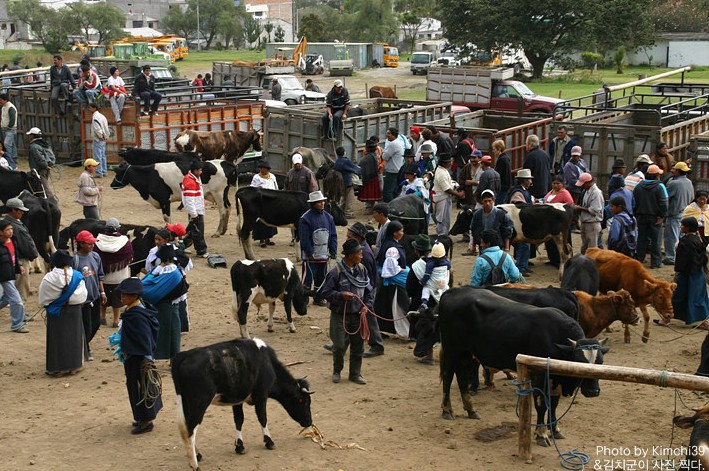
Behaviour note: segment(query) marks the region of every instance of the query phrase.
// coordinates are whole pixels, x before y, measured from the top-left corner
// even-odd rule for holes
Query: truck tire
[[[534,113],[538,113],[551,114],[551,112],[550,110],[542,109],[534,109],[529,112]]]
[[[292,99],[287,99],[289,100],[285,100],[285,103],[290,106],[298,104],[296,100]]]

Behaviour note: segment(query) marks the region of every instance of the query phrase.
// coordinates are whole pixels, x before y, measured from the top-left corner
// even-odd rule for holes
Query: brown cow
[[[681,469],[694,470],[705,470],[709,469],[709,405],[705,405],[694,410],[695,414],[691,416],[674,416],[673,421],[674,425],[684,429],[692,428],[692,432],[689,441],[689,445],[685,447],[687,451],[686,458],[686,466]]]
[[[595,261],[600,273],[600,291],[616,290],[625,289],[631,294],[633,300],[643,313],[644,325],[642,341],[646,343],[649,338],[649,315],[646,305],[651,304],[662,318],[669,319],[674,317],[672,302],[672,295],[677,286],[676,284],[654,278],[639,261],[614,251],[593,248],[587,250],[585,256]],[[626,340],[629,335],[629,328],[626,324]]]
[[[194,152],[200,155],[201,159],[204,161],[223,158],[230,162],[240,163],[241,159],[248,149],[252,148],[256,151],[261,151],[260,134],[251,128],[249,131],[228,130],[220,131],[204,131],[186,130],[177,135],[175,142],[176,147],[179,152]]]
[[[369,89],[369,98],[387,98],[396,99],[397,97],[395,91],[391,87],[379,86],[374,86]]]
[[[635,305],[629,292],[623,289],[616,292],[610,290],[606,295],[600,294],[594,296],[582,291],[573,291],[579,303],[579,323],[588,339],[595,337],[607,327],[617,320],[621,321],[625,325],[631,324],[636,325],[639,319],[635,310]],[[626,328],[624,342],[630,343],[629,331]]]

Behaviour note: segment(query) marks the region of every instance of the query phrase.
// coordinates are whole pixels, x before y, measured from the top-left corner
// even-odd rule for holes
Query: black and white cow
[[[133,186],[140,194],[143,199],[150,202],[155,208],[161,209],[166,222],[170,222],[170,203],[174,201],[181,201],[181,185],[183,178],[189,171],[190,162],[181,162],[158,163],[144,166],[132,165],[124,161],[118,167],[115,171],[116,175],[111,184],[111,189],[119,189],[129,185]],[[201,179],[203,186],[205,199],[214,202],[219,210],[220,220],[215,237],[222,235],[226,232],[231,204],[228,199],[228,191],[230,186],[235,186],[237,179],[236,167],[232,163],[222,160],[212,160],[204,163]]]
[[[254,260],[255,256],[251,244],[251,234],[257,220],[269,226],[275,227],[282,226],[297,226],[299,219],[311,206],[307,203],[308,197],[307,193],[295,191],[283,191],[249,187],[244,187],[236,191],[238,224],[238,236],[247,259]],[[335,224],[339,226],[347,226],[347,221],[343,211],[335,202],[327,201],[324,209],[332,215]]]
[[[192,152],[174,152],[157,149],[147,149],[131,147],[127,147],[120,150],[118,154],[121,157],[128,163],[132,165],[149,165],[158,163],[181,162],[191,162],[195,160],[201,161],[200,156]]]
[[[130,266],[131,276],[136,276],[145,265],[145,261],[151,248],[155,246],[154,238],[159,228],[145,225],[121,224],[119,232],[129,238],[134,253],[133,260]],[[106,221],[91,219],[78,219],[60,231],[58,241],[57,247],[63,249],[67,249],[71,241],[72,250],[74,250],[74,241],[77,234],[83,230],[89,231],[95,237],[106,230]]]
[[[566,242],[573,214],[571,205],[555,204],[538,204],[534,205],[522,204],[504,204],[495,206],[504,210],[509,214],[514,226],[514,234],[511,243],[522,243],[541,244],[550,240],[556,244],[561,260],[559,271],[560,279],[563,273],[565,261],[570,257],[571,252],[570,248]],[[465,234],[469,230],[474,211],[469,207],[459,212],[455,222],[449,233],[451,235]]]
[[[450,397],[450,387],[455,373],[465,408],[470,418],[479,418],[472,405],[468,384],[473,356],[487,367],[502,370],[516,370],[516,355],[521,354],[591,364],[603,364],[603,354],[609,350],[603,346],[606,340],[587,339],[578,323],[556,308],[540,308],[511,301],[487,290],[470,287],[462,287],[449,290],[442,296],[439,305],[439,320],[441,336],[441,361],[440,370],[443,387],[443,418],[453,419]],[[600,393],[600,387],[597,379],[581,379],[552,375],[549,389],[551,393],[549,414],[552,432],[555,438],[563,438],[556,422],[556,410],[561,394],[569,397],[580,384],[583,396],[596,398]],[[535,391],[535,406],[538,414],[535,432],[538,444],[545,446],[549,443],[546,427],[542,427],[548,407],[540,394]],[[531,372],[532,387],[544,388],[545,372]]]
[[[39,254],[46,263],[49,263],[49,258],[52,253],[56,251],[56,246],[59,236],[59,229],[61,222],[61,211],[57,202],[54,198],[44,198],[35,196],[29,191],[26,190],[20,193],[19,197],[30,211],[23,213],[22,221],[27,227],[36,246]]]
[[[257,417],[262,428],[264,443],[269,450],[275,447],[267,426],[267,399],[272,398],[278,401],[292,418],[303,427],[312,427],[311,402],[309,385],[305,378],[295,379],[278,359],[274,350],[258,339],[248,340],[238,339],[178,353],[172,360],[171,372],[177,397],[178,426],[191,468],[198,471],[202,456],[196,448],[196,429],[201,423],[209,405],[232,406],[236,429],[235,451],[239,454],[245,453],[242,432],[244,418],[243,403],[254,405]]]
[[[231,280],[233,293],[232,312],[239,323],[241,338],[250,338],[247,326],[247,315],[250,304],[255,304],[259,310],[262,304],[269,304],[268,331],[273,333],[273,315],[277,299],[283,302],[290,333],[295,333],[296,329],[291,317],[291,304],[300,316],[307,315],[307,307],[308,299],[294,264],[289,258],[282,259],[250,260],[237,261],[231,268]]]
[[[580,290],[594,296],[598,293],[600,282],[600,276],[598,268],[595,262],[589,258],[581,254],[577,254],[566,261],[560,287],[572,291]]]
[[[18,197],[22,192],[27,190],[38,196],[43,196],[43,190],[40,179],[35,172],[31,172],[15,171],[0,167],[0,201],[6,202],[10,198]]]

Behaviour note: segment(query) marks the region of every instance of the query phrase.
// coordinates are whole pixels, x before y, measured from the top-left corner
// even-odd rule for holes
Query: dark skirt
[[[408,339],[411,334],[411,330],[409,322],[405,317],[409,309],[410,302],[405,288],[396,285],[384,286],[380,284],[376,291],[373,308],[375,313],[379,316],[388,320],[377,318],[381,331],[400,336]],[[392,319],[396,319],[396,325]]]
[[[672,296],[672,301],[675,318],[684,321],[689,324],[705,320],[709,314],[709,296],[707,295],[706,278],[704,271],[700,271],[692,274],[677,273],[676,278],[677,287]]]
[[[268,226],[264,224],[259,221],[257,221],[254,226],[253,233],[253,240],[264,240],[269,239],[273,237],[277,234],[277,228]]]
[[[126,377],[126,384],[134,421],[147,422],[154,420],[163,406],[160,392],[155,385],[143,381],[143,384],[148,384],[148,395],[147,400],[144,399],[145,395],[143,388],[141,387],[142,365],[145,358],[142,356],[130,356],[125,360],[124,369]]]
[[[55,375],[75,372],[82,368],[86,352],[86,348],[82,310],[82,304],[76,305],[65,305],[62,309],[60,316],[47,315],[46,350],[46,373]]]
[[[361,188],[358,195],[358,200],[364,202],[374,202],[382,200],[382,195],[379,178],[373,179]]]
[[[157,317],[159,324],[159,331],[155,354],[155,359],[171,359],[180,351],[181,331],[181,324],[178,304],[173,304],[169,301],[164,301],[159,303],[155,306],[158,312]]]

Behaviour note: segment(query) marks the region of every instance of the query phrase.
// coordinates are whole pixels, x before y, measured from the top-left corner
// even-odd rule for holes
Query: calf
[[[23,191],[27,190],[36,195],[44,196],[44,190],[37,174],[33,171],[27,172],[12,170],[0,167],[0,201],[6,202],[10,198],[18,197]]]
[[[599,286],[599,271],[594,261],[581,254],[576,254],[565,263],[563,275],[561,281],[561,288],[571,291],[583,291],[593,296],[597,294]]]
[[[578,323],[557,309],[534,307],[508,300],[485,289],[476,289],[469,286],[450,289],[442,296],[439,305],[439,318],[441,337],[441,362],[440,369],[443,388],[443,418],[453,419],[450,397],[450,388],[454,374],[457,378],[465,409],[471,418],[479,418],[472,405],[467,383],[472,358],[476,357],[482,365],[500,370],[516,370],[516,355],[522,354],[589,364],[603,364],[603,354],[609,350],[603,346],[606,340],[587,339]],[[569,397],[580,384],[583,396],[596,398],[600,393],[600,387],[597,379],[581,379],[552,375],[549,389],[551,393],[549,415],[550,428],[555,438],[563,438],[556,421],[556,411],[560,394]],[[547,410],[546,400],[535,390],[535,406],[538,414],[535,432],[538,444],[545,446],[549,443],[546,427],[542,426]],[[543,389],[546,376],[545,372],[531,372],[532,387]]]
[[[397,97],[395,92],[393,88],[389,87],[381,86],[374,86],[369,88],[369,98],[387,98],[396,99]]]
[[[144,166],[132,165],[124,161],[115,170],[115,177],[111,184],[111,189],[119,189],[129,185],[133,186],[140,194],[143,199],[150,202],[154,207],[162,210],[164,220],[170,223],[171,201],[181,201],[181,185],[183,178],[189,171],[189,162],[182,161],[165,163],[158,163]],[[220,221],[214,238],[226,233],[231,205],[228,199],[228,191],[230,186],[236,186],[237,174],[235,164],[222,160],[213,160],[204,163],[201,177],[205,199],[215,202],[219,210]]]
[[[274,350],[258,339],[223,342],[178,353],[172,360],[171,372],[177,397],[178,426],[191,468],[198,471],[202,456],[196,448],[196,429],[201,423],[209,404],[232,406],[236,429],[235,451],[239,454],[245,453],[242,430],[244,420],[243,403],[254,405],[257,417],[262,428],[265,447],[270,450],[275,446],[267,426],[267,399],[272,398],[278,401],[295,421],[304,427],[310,427],[312,423],[310,394],[308,382],[304,379],[295,379],[278,359]]]
[[[404,227],[404,233],[410,235],[427,234],[426,214],[423,200],[419,197],[413,194],[403,195],[397,197],[388,203],[389,211],[389,219],[401,222]]]
[[[261,151],[260,134],[256,131],[252,129],[248,131],[231,130],[217,131],[203,131],[187,130],[179,133],[175,139],[175,144],[178,151],[183,152],[194,152],[200,155],[204,161],[223,158],[230,162],[238,164],[241,160],[248,149],[252,147],[254,151]]]
[[[321,186],[324,195],[331,201],[341,202],[342,201],[346,191],[344,180],[341,173],[333,169],[334,163],[327,161],[316,171],[316,179],[322,180]]]
[[[566,242],[573,214],[571,205],[553,204],[530,205],[524,204],[504,204],[496,206],[508,212],[514,226],[514,232],[511,243],[522,243],[541,244],[550,240],[556,244],[560,257],[559,277],[562,277],[565,264],[571,252]],[[459,212],[454,224],[449,233],[451,235],[465,234],[469,230],[474,211],[470,208],[465,208]]]
[[[650,303],[663,318],[670,319],[674,317],[672,302],[672,295],[677,286],[676,283],[671,283],[654,278],[639,261],[614,251],[593,248],[587,250],[585,255],[596,263],[600,277],[599,289],[603,292],[624,289],[628,291],[643,314],[644,324],[642,341],[646,343],[649,338],[649,314],[646,307]],[[629,338],[629,327],[627,324],[625,338]]]
[[[686,471],[693,470],[702,471],[709,470],[709,405],[705,405],[695,410],[695,414],[691,416],[675,416],[672,421],[677,427],[685,429],[692,428],[689,444],[687,448],[686,462],[681,469]]]
[[[610,326],[614,321],[618,320],[626,325],[631,324],[636,325],[639,319],[635,309],[635,305],[631,296],[626,290],[622,289],[616,292],[612,291],[608,291],[606,295],[600,294],[593,296],[583,291],[578,290],[574,292],[579,304],[580,309],[578,321],[585,334],[589,338],[595,337],[603,330]],[[624,343],[630,343],[629,331],[626,329]]]
[[[239,323],[240,331],[242,338],[250,338],[246,323],[248,310],[251,303],[255,304],[259,310],[262,304],[269,304],[268,331],[273,333],[273,316],[276,300],[280,299],[284,304],[289,330],[293,334],[296,330],[291,315],[291,303],[295,308],[296,312],[302,316],[307,314],[307,300],[302,283],[293,263],[288,258],[282,259],[258,260],[244,260],[238,261],[231,267],[231,279],[233,295],[232,310]]]
[[[54,198],[43,198],[35,196],[29,191],[25,190],[20,193],[19,197],[30,211],[23,213],[22,221],[27,227],[39,253],[43,260],[48,264],[50,255],[56,251],[56,244],[59,238],[59,229],[61,221],[61,211],[57,202]]]
[[[295,191],[283,191],[257,188],[253,187],[245,187],[238,190],[236,194],[237,203],[238,231],[239,239],[243,247],[246,258],[251,260],[255,259],[251,244],[251,234],[257,220],[269,226],[296,226],[300,218],[310,207],[307,193]],[[347,226],[347,220],[342,209],[334,201],[326,201],[325,211],[332,215],[335,224],[341,226]]]

